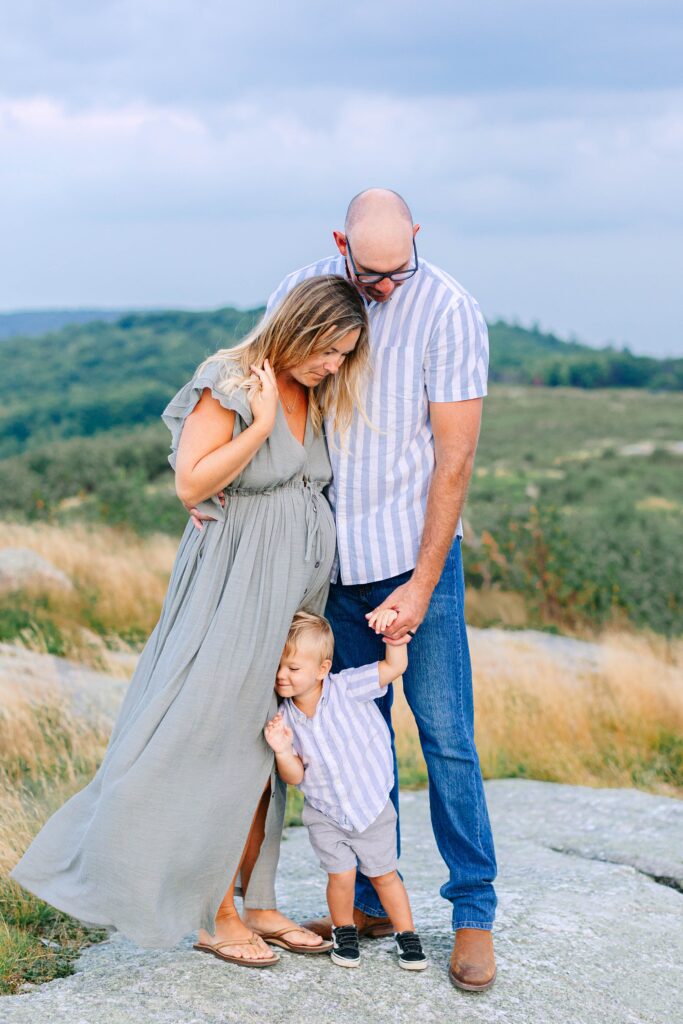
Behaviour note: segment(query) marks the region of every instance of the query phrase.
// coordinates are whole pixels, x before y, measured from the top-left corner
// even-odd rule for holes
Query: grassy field
[[[473,605],[479,623],[530,624],[586,633],[610,626],[646,628],[668,635],[683,634],[683,583],[678,567],[683,557],[683,395],[627,391],[591,391],[497,387],[487,399],[476,468],[466,511],[467,541],[464,551],[469,587],[480,592]],[[523,599],[516,601],[500,597],[500,592]]]
[[[667,643],[657,638],[622,634],[605,635],[597,646],[595,668],[581,667],[513,637],[503,647],[484,632],[475,632],[471,642],[475,693],[477,746],[484,778],[520,777],[587,786],[635,787],[664,795],[683,797],[683,642]],[[427,777],[414,721],[399,687],[394,712],[401,784],[408,788],[425,786]]]
[[[683,588],[679,566],[683,557],[683,395],[637,392],[497,387],[487,401],[479,454],[465,518],[469,621],[475,625],[533,626],[598,640],[600,656],[594,669],[580,672],[520,643],[506,646],[504,658],[484,634],[473,642],[478,746],[485,778],[515,776],[589,785],[636,786],[655,792],[683,796]],[[168,435],[158,426],[65,442],[0,462],[1,546],[32,548],[69,575],[76,586],[70,597],[34,590],[0,597],[0,639],[108,670],[110,652],[136,650],[155,624],[184,516],[176,501],[166,461]],[[94,773],[107,737],[74,721],[57,701],[29,707],[6,678],[0,686],[0,982],[0,991],[15,991],[22,983],[66,974],[80,945],[100,937],[22,892],[6,878],[9,870],[45,818]],[[412,718],[399,693],[395,713],[402,785],[424,786],[426,775]],[[291,797],[288,819],[297,820],[298,799]]]
[[[503,650],[493,634],[475,631],[472,646],[477,714],[477,742],[485,778],[513,776],[587,785],[636,786],[656,793],[683,796],[683,641],[648,635],[605,633],[596,648],[595,667],[578,671],[571,663],[529,647],[522,634],[508,634]],[[23,982],[42,980],[68,972],[81,944],[101,937],[20,890],[6,875],[48,815],[91,777],[103,754],[107,735],[74,719],[54,694],[31,704],[9,677],[0,681],[0,914],[0,991],[15,991]],[[79,595],[65,604],[49,593],[26,593],[13,600],[5,598],[0,609],[23,608],[26,624],[18,639],[38,651],[53,650],[92,665],[107,666],[106,651],[136,647],[156,620],[175,548],[171,538],[155,535],[143,538],[106,527],[61,527],[43,523],[31,525],[10,524],[2,532],[2,543],[36,549],[73,578]],[[413,720],[399,689],[395,712],[401,781],[406,788],[424,786],[426,773]],[[292,790],[287,820],[297,822],[300,796]]]
[[[83,945],[104,938],[103,932],[87,928],[26,892],[8,878],[8,874],[43,823],[67,798],[83,787],[97,768],[106,744],[106,736],[72,719],[58,702],[27,703],[11,685],[11,678],[0,681],[0,749],[3,753],[0,768],[0,994],[17,991],[23,983],[37,983],[70,974],[73,962]]]
[[[683,559],[683,393],[654,393],[643,390],[591,390],[492,386],[486,405],[477,463],[466,510],[467,539],[465,561],[473,620],[478,624],[527,624],[569,632],[600,631],[606,627],[645,628],[670,636],[683,634],[683,577],[676,567]],[[177,537],[187,519],[175,496],[168,460],[168,433],[158,424],[87,438],[73,438],[0,461],[0,517],[20,522],[105,523],[146,535],[161,531]]]

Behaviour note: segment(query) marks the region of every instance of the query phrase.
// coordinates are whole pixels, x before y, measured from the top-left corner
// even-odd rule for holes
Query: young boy
[[[394,776],[389,730],[374,700],[386,693],[387,686],[405,672],[408,662],[406,645],[386,647],[384,660],[330,675],[334,643],[330,624],[320,616],[299,611],[293,620],[277,673],[275,690],[283,699],[278,714],[265,727],[265,738],[275,753],[278,772],[284,782],[300,787],[304,795],[303,822],[308,828],[311,843],[328,875],[327,896],[333,927],[332,961],[339,966],[356,967],[360,962],[358,932],[353,920],[354,892],[357,862],[374,886],[393,925],[400,967],[410,970],[423,970],[428,964],[414,927],[408,896],[397,870],[396,812],[389,798]],[[372,624],[378,634],[385,630],[397,613],[383,610]]]

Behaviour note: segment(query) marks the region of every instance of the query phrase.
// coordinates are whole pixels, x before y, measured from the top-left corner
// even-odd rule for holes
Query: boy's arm
[[[383,660],[378,663],[379,680],[382,687],[386,686],[403,675],[408,665],[407,643],[395,646],[385,645],[385,656]]]
[[[407,645],[407,638],[402,644],[393,646],[385,643],[385,658],[378,663],[379,681],[383,688],[404,674],[408,664]],[[383,635],[387,629],[398,617],[398,611],[394,609],[381,607],[366,615],[369,627],[379,636]]]
[[[357,668],[347,669],[332,675],[335,685],[341,685],[350,699],[360,702],[372,701],[385,695],[389,684],[403,674],[408,665],[407,646],[405,643],[397,646],[386,646],[384,659]]]
[[[264,732],[266,740],[274,751],[278,773],[283,782],[293,785],[297,785],[301,783],[304,777],[304,766],[302,760],[295,752],[292,744],[293,734],[291,729],[285,725],[282,714],[277,714],[266,726]]]
[[[280,753],[276,753],[276,758],[277,770],[280,777],[285,783],[293,785],[299,785],[302,781],[304,777],[304,767],[300,757],[294,751],[290,746],[290,751],[285,751]]]

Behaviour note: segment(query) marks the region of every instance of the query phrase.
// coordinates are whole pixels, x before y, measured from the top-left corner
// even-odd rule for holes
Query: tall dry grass
[[[604,636],[585,661],[565,657],[522,634],[474,630],[472,636],[478,749],[485,778],[516,776],[578,784],[638,787],[672,795],[683,795],[683,645],[631,634]],[[36,981],[66,973],[80,945],[93,936],[86,929],[20,889],[6,877],[37,830],[57,806],[87,782],[101,760],[107,731],[77,720],[49,687],[29,698],[26,689],[11,679],[0,679],[0,991],[15,991],[24,980]],[[69,656],[93,660],[92,631],[107,642],[144,640],[156,623],[176,548],[174,540],[161,536],[144,539],[104,527],[3,524],[0,546],[30,547],[67,574],[75,584],[73,595],[29,594],[0,598],[0,615],[13,616],[21,599],[40,628],[19,637],[40,648],[40,637],[57,636]],[[414,722],[399,687],[394,714],[402,784],[425,785],[426,773]],[[495,594],[497,620],[522,625],[522,610],[513,595]],[[482,603],[477,612],[483,620],[491,618],[491,606]],[[287,813],[296,821],[299,806],[294,798]],[[45,947],[43,938],[59,947]]]
[[[683,644],[625,634],[606,637],[597,645],[594,665],[581,665],[541,650],[539,646],[510,634],[503,645],[487,638],[485,631],[473,637],[472,646],[476,715],[476,739],[484,777],[525,777],[573,784],[637,787],[667,795],[683,796]],[[399,760],[407,785],[423,784],[427,777],[414,722],[403,694],[398,691],[394,714]]]
[[[47,779],[66,783],[93,774],[99,763],[107,742],[107,729],[101,725],[93,725],[73,714],[55,691],[47,690],[36,699],[34,695],[28,699],[13,683],[11,678],[1,677],[0,682],[0,777],[11,783],[29,788],[41,787]]]
[[[0,547],[24,547],[33,550],[68,575],[74,584],[74,591],[68,594],[47,590],[44,594],[28,588],[14,603],[26,613],[28,626],[19,637],[29,646],[98,664],[98,638],[104,637],[110,643],[118,639],[138,643],[150,633],[158,618],[177,544],[172,538],[160,535],[142,538],[127,532],[105,527],[76,524],[67,528],[45,524],[27,525],[3,522],[0,537]],[[6,607],[9,598],[3,597],[2,604]]]
[[[83,944],[102,936],[51,907],[24,890],[7,876],[34,836],[54,810],[87,782],[98,766],[106,744],[106,733],[102,728],[89,726],[72,715],[54,693],[46,689],[40,699],[28,699],[5,678],[0,683],[0,750],[3,754],[0,769],[0,993],[16,991],[23,983],[43,981],[70,973],[72,963]]]

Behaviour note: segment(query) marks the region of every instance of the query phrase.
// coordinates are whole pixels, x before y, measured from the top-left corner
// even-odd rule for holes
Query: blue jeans
[[[497,903],[493,882],[496,875],[496,859],[477,752],[474,744],[472,676],[464,616],[464,585],[460,541],[456,539],[435,589],[426,616],[409,646],[409,665],[403,680],[406,698],[416,721],[428,772],[431,819],[437,845],[450,874],[440,891],[443,898],[453,902],[453,928],[491,929]],[[356,585],[332,584],[325,612],[335,634],[334,672],[382,659],[385,645],[368,627],[364,615],[375,608],[398,586],[410,579],[412,570],[387,580]],[[370,881],[359,871],[356,886],[355,906],[373,916],[386,916]],[[394,732],[391,724],[392,686],[377,703],[388,725],[394,746]],[[398,777],[394,747],[395,783],[391,798],[398,811]]]

